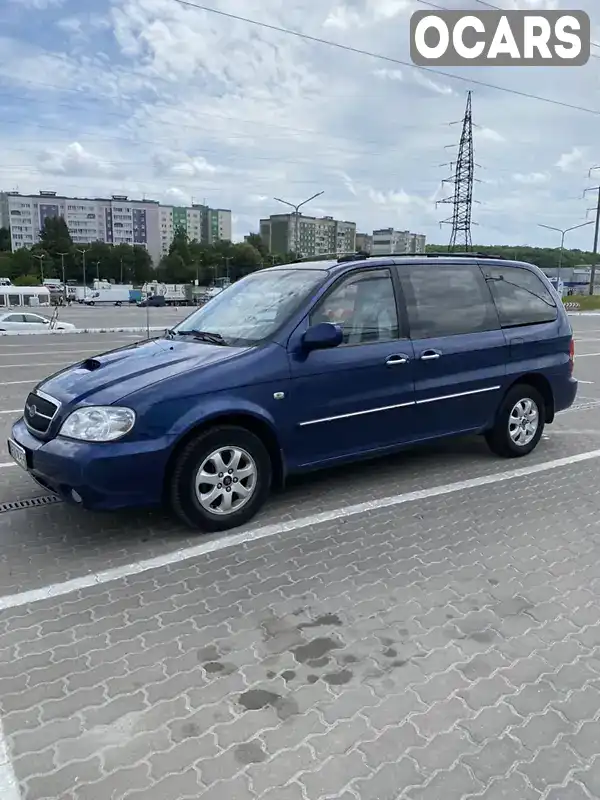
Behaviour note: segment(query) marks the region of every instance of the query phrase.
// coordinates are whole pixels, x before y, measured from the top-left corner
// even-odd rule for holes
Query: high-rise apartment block
[[[190,208],[163,206],[155,200],[131,200],[126,196],[114,195],[110,198],[77,198],[62,196],[50,191],[42,191],[37,195],[22,195],[16,192],[0,193],[0,221],[5,213],[7,221],[1,226],[10,228],[12,250],[33,246],[38,240],[46,218],[63,216],[74,243],[80,245],[98,241],[116,245],[124,243],[146,247],[156,266],[162,255],[167,253],[176,229],[180,225],[185,228],[190,239],[211,243],[220,239],[231,239],[231,211],[194,205]]]
[[[339,253],[350,253],[355,251],[356,243],[356,224],[352,222],[336,220],[329,216],[321,218],[285,213],[287,214],[276,214],[260,220],[260,235],[265,245],[274,254],[296,253],[302,257],[307,257]]]
[[[389,254],[387,253],[400,254],[417,254],[425,252],[426,241],[426,237],[421,234],[412,233],[409,231],[398,231],[392,228],[373,230],[371,251],[372,255]]]
[[[373,244],[373,236],[369,234],[363,233],[356,233],[356,248],[357,252],[365,252],[369,254],[371,253]]]
[[[231,210],[222,209],[213,209],[203,205],[193,205],[190,207],[160,206],[160,218],[161,255],[167,254],[175,232],[179,228],[185,229],[189,239],[209,244],[222,240],[232,240],[232,233]]]

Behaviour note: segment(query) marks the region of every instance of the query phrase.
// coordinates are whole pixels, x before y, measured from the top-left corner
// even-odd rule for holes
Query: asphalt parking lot
[[[479,440],[461,440],[297,481],[245,530],[209,537],[194,536],[157,511],[95,516],[55,503],[16,510],[0,506],[0,799],[5,800],[454,800],[580,800],[600,795],[600,316],[575,316],[576,374],[581,382],[576,406],[556,419],[533,455],[517,463],[496,459]],[[29,389],[45,375],[77,359],[139,338],[129,333],[0,338],[0,435],[5,439]],[[5,456],[0,458],[0,504],[46,496]]]
[[[123,327],[129,326],[136,327],[145,327],[149,321],[150,326],[171,325],[182,319],[194,310],[193,307],[163,307],[139,308],[135,305],[117,307],[110,305],[87,307],[75,303],[70,307],[59,307],[59,320],[73,324],[78,328]],[[53,309],[39,309],[44,316],[50,317]]]

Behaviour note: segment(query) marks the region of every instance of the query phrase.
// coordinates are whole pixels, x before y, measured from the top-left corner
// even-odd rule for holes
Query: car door
[[[41,330],[45,327],[50,327],[49,320],[35,314],[23,314],[25,324],[26,322],[27,329],[32,330]]]
[[[291,336],[288,346],[291,376],[291,402],[293,425],[291,436],[290,459],[295,467],[305,467],[378,452],[410,440],[413,430],[414,398],[412,346],[406,332],[406,321],[399,313],[397,298],[397,279],[388,268],[359,268],[346,273],[338,279]],[[343,342],[338,347],[307,352],[301,350],[302,334],[311,326],[325,321],[339,324],[343,331]]]
[[[477,261],[467,263],[445,262],[402,265],[400,272],[402,288],[406,303],[415,358],[414,369],[416,412],[416,427],[421,437],[427,438],[480,430],[492,422],[506,384],[508,348],[488,286]]]
[[[5,316],[0,322],[0,330],[13,331],[23,330],[27,328],[25,323],[23,314],[12,313]]]

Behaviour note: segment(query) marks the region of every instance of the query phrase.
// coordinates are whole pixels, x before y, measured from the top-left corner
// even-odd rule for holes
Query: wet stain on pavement
[[[314,684],[318,682],[319,678],[317,675],[311,674],[307,676],[307,683],[310,684]]]
[[[281,676],[286,683],[292,680],[296,677],[296,675],[295,671],[291,670],[287,670],[283,672],[282,671]]]
[[[330,663],[330,659],[327,657],[321,657],[323,658],[314,659],[306,661],[307,665],[312,668],[321,668],[325,667]]]
[[[338,640],[328,637],[314,639],[314,640],[308,643],[294,648],[292,652],[296,660],[300,663],[313,663],[321,659],[333,650],[339,649],[343,646]]]
[[[255,711],[270,707],[274,709],[281,720],[285,720],[299,713],[298,705],[292,698],[283,698],[276,693],[261,689],[252,689],[243,693],[239,698],[240,705],[247,711]]]
[[[343,623],[339,616],[335,614],[323,614],[311,622],[303,623],[298,626],[298,630],[330,626],[341,626]]]
[[[259,742],[255,741],[250,741],[237,746],[234,751],[234,756],[237,762],[244,765],[263,762],[267,757]]]
[[[342,670],[336,673],[332,673],[325,675],[323,679],[328,685],[333,686],[339,686],[344,685],[348,683],[352,680],[353,675],[352,671],[345,669],[347,670]]]
[[[383,652],[383,656],[390,658],[395,658],[397,655],[397,651],[393,648],[386,648]]]
[[[237,669],[235,665],[226,663],[222,663],[217,661],[212,661],[203,664],[203,667],[207,674],[217,674],[225,676],[234,673]]]

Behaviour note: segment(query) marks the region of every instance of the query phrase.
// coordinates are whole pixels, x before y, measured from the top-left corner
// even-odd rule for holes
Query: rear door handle
[[[409,362],[409,358],[404,355],[401,354],[389,356],[386,360],[385,364],[389,366],[400,365],[405,364]]]
[[[431,350],[427,350],[422,353],[420,357],[421,360],[431,360],[438,359],[441,355],[440,351]]]

